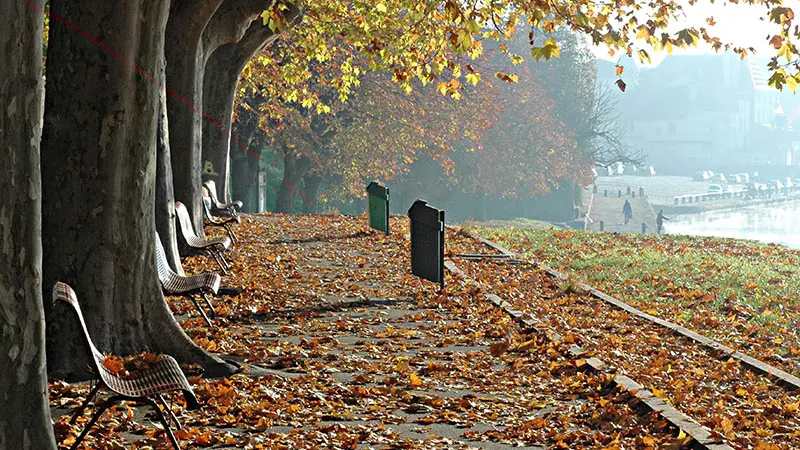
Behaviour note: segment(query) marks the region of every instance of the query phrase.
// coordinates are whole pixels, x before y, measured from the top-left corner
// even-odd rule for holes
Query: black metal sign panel
[[[444,229],[445,211],[429,206],[425,200],[417,200],[407,212],[410,219],[411,249],[411,257],[412,273],[427,280],[440,283],[442,289],[444,285]]]

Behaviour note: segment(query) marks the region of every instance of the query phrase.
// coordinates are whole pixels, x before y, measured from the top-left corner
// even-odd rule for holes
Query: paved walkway
[[[674,432],[657,421],[629,423],[637,415],[631,408],[628,397],[605,388],[606,376],[581,372],[566,343],[556,344],[526,333],[471,285],[448,275],[446,291],[411,275],[405,221],[392,220],[394,233],[389,237],[367,231],[359,218],[307,216],[253,216],[238,231],[241,241],[231,256],[234,267],[224,283],[244,290],[237,298],[216,298],[216,329],[209,330],[184,299],[170,298],[170,304],[187,333],[201,346],[245,365],[247,373],[222,380],[192,379],[202,407],[198,412],[175,408],[185,426],[177,435],[184,449],[282,448],[303,449],[431,449],[594,448],[623,439],[629,445],[654,436],[668,436]],[[150,446],[167,449],[166,440],[142,407],[129,414],[124,406],[107,414],[86,442],[88,448],[112,449]],[[72,427],[66,424],[68,410],[80,402],[88,387],[52,390],[58,437],[64,445],[84,427],[88,414]],[[448,229],[448,253],[490,253],[487,248]],[[186,266],[189,273],[213,268],[211,261],[199,257]],[[624,423],[625,437],[620,437],[619,423]]]
[[[590,204],[589,215],[590,221],[587,229],[594,231],[600,231],[600,222],[603,222],[603,230],[609,232],[642,233],[642,223],[646,224],[646,233],[656,233],[656,215],[647,198],[626,196],[624,190],[620,198],[617,193],[604,197],[602,191],[592,195],[591,191],[584,190],[584,204]],[[626,199],[630,202],[633,214],[629,224],[625,225],[622,210]]]

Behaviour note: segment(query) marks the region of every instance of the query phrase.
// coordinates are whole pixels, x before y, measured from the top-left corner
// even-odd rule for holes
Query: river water
[[[780,244],[800,250],[800,200],[776,205],[765,205],[749,207],[731,211],[713,211],[697,214],[674,215],[670,221],[665,221],[665,233],[676,234],[738,238]]]

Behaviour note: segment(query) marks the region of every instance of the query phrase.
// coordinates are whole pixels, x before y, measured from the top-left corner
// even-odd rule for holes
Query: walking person
[[[628,225],[632,216],[632,209],[631,205],[628,200],[625,200],[624,207],[623,205],[624,225]]]
[[[663,214],[663,210],[659,210],[656,220],[657,228],[657,234],[662,234],[663,226],[663,221],[666,220],[670,220],[670,218],[665,217]]]

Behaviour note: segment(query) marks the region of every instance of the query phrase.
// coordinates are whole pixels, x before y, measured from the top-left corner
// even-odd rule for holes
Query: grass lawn
[[[796,374],[800,372],[800,342],[795,329],[800,315],[800,252],[782,246],[762,244],[749,241],[718,238],[597,233],[569,230],[531,230],[512,228],[488,228],[474,227],[470,230],[510,248],[524,256],[548,264],[654,315],[683,324]]]
[[[514,228],[530,230],[531,229],[537,230],[544,229],[556,229],[559,228],[548,222],[539,220],[524,218],[517,218],[512,220],[494,220],[478,222],[479,221],[469,221],[462,224],[463,227],[471,229],[478,228]]]

